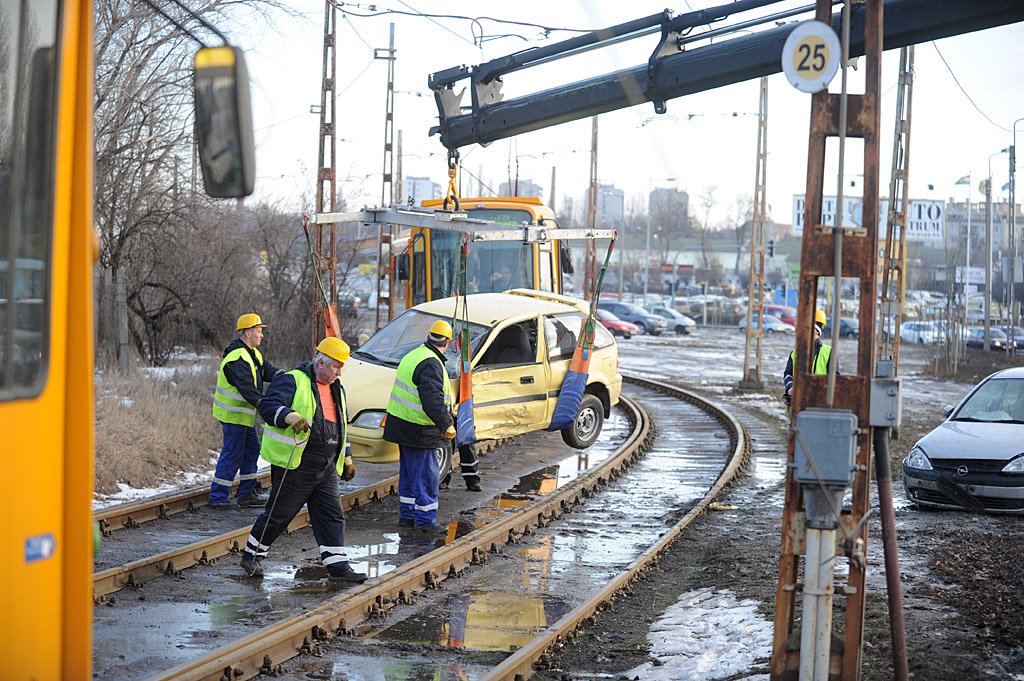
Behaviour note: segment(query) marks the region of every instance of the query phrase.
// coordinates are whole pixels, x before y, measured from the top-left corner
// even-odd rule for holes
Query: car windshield
[[[403,357],[426,340],[427,334],[432,324],[442,318],[413,309],[399,316],[377,332],[352,355],[359,359],[386,366],[397,367]],[[475,356],[490,330],[487,326],[469,323],[470,343],[470,357]],[[446,352],[446,365],[450,375],[457,374],[457,361],[459,354],[453,343]],[[459,338],[462,322],[457,322],[454,331],[455,338]]]
[[[648,313],[638,306],[634,304],[630,303],[620,303],[627,313],[635,315],[641,315],[646,316],[650,314]]]
[[[981,385],[960,409],[954,417],[953,421],[995,422],[1024,423],[1024,380],[1009,378],[987,380]]]
[[[599,309],[596,314],[597,318],[602,321],[620,321],[618,317],[610,311]]]

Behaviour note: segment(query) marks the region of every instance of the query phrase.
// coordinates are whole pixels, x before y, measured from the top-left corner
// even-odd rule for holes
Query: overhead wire
[[[935,41],[930,41],[945,66],[961,91],[976,110],[990,123],[994,126],[1005,132],[1012,132],[1009,128],[1000,125],[991,119],[974,101],[964,88],[941,52]]]

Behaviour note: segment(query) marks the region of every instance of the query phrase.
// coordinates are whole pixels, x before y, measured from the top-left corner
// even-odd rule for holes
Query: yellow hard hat
[[[827,324],[827,318],[825,312],[819,309],[816,309],[815,316],[815,323],[825,325]]]
[[[322,340],[316,348],[316,350],[339,362],[344,363],[349,359],[350,353],[350,349],[347,343],[337,337],[329,336]]]
[[[240,316],[237,321],[236,326],[236,330],[243,330],[256,327],[266,327],[267,325],[263,323],[260,316],[254,313],[248,313]]]
[[[443,320],[439,320],[434,322],[429,331],[429,335],[443,337],[451,341],[453,333],[451,325],[447,322]]]

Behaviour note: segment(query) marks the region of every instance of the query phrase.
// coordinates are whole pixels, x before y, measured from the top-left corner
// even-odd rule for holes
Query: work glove
[[[348,481],[354,478],[355,474],[355,469],[353,459],[351,456],[345,456],[343,471],[340,478],[344,481]]]
[[[453,440],[456,436],[456,429],[453,424],[447,428],[444,433],[444,437],[449,440]]]
[[[791,394],[788,392],[784,392],[782,397],[786,406],[789,407],[791,406],[792,398]]]
[[[308,431],[310,428],[309,422],[297,412],[293,411],[286,415],[285,420],[286,424],[291,427],[294,432],[297,433]]]

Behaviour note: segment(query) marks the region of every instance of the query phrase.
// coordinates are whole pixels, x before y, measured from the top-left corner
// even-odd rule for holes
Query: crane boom
[[[662,112],[666,100],[780,72],[783,46],[795,23],[682,51],[684,30],[709,23],[709,18],[728,16],[736,3],[673,17],[667,12],[660,16],[662,38],[647,64],[504,101],[501,96],[502,75],[557,57],[561,44],[563,56],[580,52],[582,46],[593,48],[620,41],[628,32],[612,27],[545,47],[541,60],[512,55],[474,67],[456,67],[430,75],[428,85],[434,91],[440,122],[430,133],[439,133],[443,146],[453,150],[469,144],[490,142],[650,101]],[[1024,21],[1024,4],[1018,0],[988,0],[979,3],[962,0],[890,0],[884,3],[884,49],[894,49],[927,41]],[[864,5],[853,5],[850,57],[864,55]],[[455,93],[454,84],[466,79],[471,80],[472,112],[462,114],[461,93]],[[647,34],[637,29],[658,24],[650,17],[630,25],[633,37]],[[839,13],[833,15],[833,26],[839,26]]]

